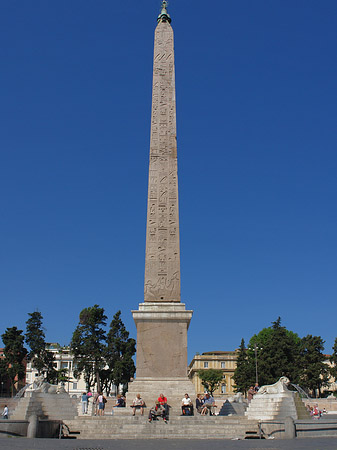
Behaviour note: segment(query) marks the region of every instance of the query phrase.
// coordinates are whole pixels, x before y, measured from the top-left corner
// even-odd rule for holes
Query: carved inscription
[[[173,32],[168,22],[159,22],[155,32],[152,102],[151,131],[149,175],[146,251],[144,295],[146,301],[165,301],[180,302],[180,262],[179,239],[178,189],[177,172],[176,120],[174,61]]]

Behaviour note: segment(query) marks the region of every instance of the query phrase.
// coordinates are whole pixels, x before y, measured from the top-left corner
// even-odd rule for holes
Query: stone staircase
[[[161,419],[149,423],[147,418],[148,412],[144,411],[144,416],[141,416],[137,410],[136,417],[133,417],[130,408],[115,408],[112,416],[95,417],[95,416],[77,417],[72,420],[64,420],[68,435],[82,439],[187,439],[244,439],[248,436],[256,435],[258,432],[258,421],[251,421],[244,417],[204,416],[181,416],[177,415],[177,411],[170,411],[170,416],[167,424]]]
[[[12,413],[10,417],[13,420],[28,420],[31,415],[36,415],[40,419],[58,420],[69,419],[73,419],[77,414],[76,408],[73,404],[68,394],[67,393],[59,394],[52,394],[32,392],[30,396],[26,396],[20,399],[15,409]]]
[[[309,415],[302,400],[300,398],[297,392],[289,391],[285,393],[271,394],[257,394],[252,400],[245,414],[249,419],[262,420],[268,420],[281,419],[290,416],[295,420],[309,418]]]

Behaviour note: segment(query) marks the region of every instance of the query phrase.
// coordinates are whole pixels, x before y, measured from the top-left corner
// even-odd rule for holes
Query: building
[[[337,390],[337,381],[334,377],[329,374],[329,379],[328,377],[327,385],[323,386],[322,389],[321,388],[323,394],[325,393],[329,393],[331,394],[336,392]],[[334,366],[330,359],[331,355],[324,355],[325,357],[324,364],[326,364],[328,368],[329,369]]]
[[[46,345],[46,349],[54,355],[55,361],[54,365],[56,370],[67,369],[67,374],[68,380],[65,384],[65,390],[72,396],[79,396],[86,391],[86,384],[82,374],[80,378],[76,378],[73,373],[74,367],[73,356],[70,351],[70,346],[62,346],[57,343],[50,343]],[[38,373],[36,369],[32,367],[31,362],[28,362],[26,369],[26,384],[32,384],[35,380],[38,375]]]
[[[206,391],[198,375],[198,370],[218,369],[223,371],[224,378],[218,389],[214,393],[214,397],[227,397],[235,395],[234,388],[234,382],[233,377],[236,366],[237,356],[237,351],[215,351],[211,352],[206,352],[201,354],[196,354],[189,365],[189,377],[195,386],[196,393],[203,393]]]

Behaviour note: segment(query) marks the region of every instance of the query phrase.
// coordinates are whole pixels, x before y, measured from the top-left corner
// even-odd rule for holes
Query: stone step
[[[149,423],[145,417],[99,417],[83,418],[78,417],[73,420],[65,421],[71,432],[79,432],[78,439],[97,439],[98,437],[102,439],[130,439],[175,438],[184,439],[221,438],[225,439],[238,438],[244,439],[247,432],[258,432],[258,421],[249,421],[245,418],[241,418],[236,420],[223,416],[217,417],[218,416],[206,417],[172,417],[167,424],[160,420]]]

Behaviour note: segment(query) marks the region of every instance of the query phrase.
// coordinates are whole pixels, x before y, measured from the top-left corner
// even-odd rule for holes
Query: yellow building
[[[237,351],[214,351],[212,352],[205,352],[200,355],[196,353],[189,366],[189,377],[194,384],[195,385],[196,393],[204,393],[205,389],[198,375],[199,370],[216,369],[223,370],[224,378],[218,389],[214,393],[214,397],[227,397],[232,396],[235,394],[233,386],[235,381],[232,378],[236,367],[237,355]]]

